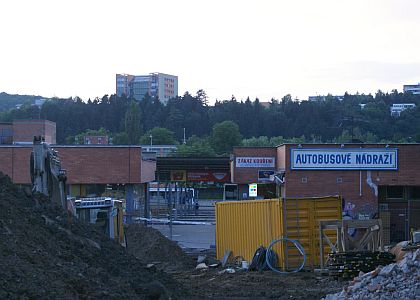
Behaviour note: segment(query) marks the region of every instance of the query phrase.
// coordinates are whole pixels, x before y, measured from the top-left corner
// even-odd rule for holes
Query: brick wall
[[[233,166],[232,178],[232,182],[237,183],[249,183],[258,182],[258,170],[276,170],[276,167],[271,168],[263,167],[237,167],[235,157],[277,157],[277,151],[275,147],[237,147],[233,149],[234,159],[231,166]]]
[[[148,182],[153,181],[155,180],[156,162],[157,161],[152,161],[142,160],[141,165],[142,166],[141,171],[141,181],[144,182]]]
[[[50,144],[56,144],[56,124],[57,123],[46,120],[45,119],[44,127],[44,131],[45,141]]]
[[[13,142],[13,128],[12,123],[0,123],[0,144],[12,144]]]
[[[41,135],[45,137],[45,142],[52,144],[56,144],[56,123],[46,120],[13,120],[13,142],[33,142],[33,137]]]
[[[355,214],[359,213],[373,215],[378,210],[378,197],[374,190],[380,186],[420,186],[420,176],[417,175],[420,168],[420,144],[409,144],[389,145],[389,148],[398,148],[398,170],[394,171],[338,170],[290,170],[290,148],[298,148],[298,145],[285,144],[278,147],[268,148],[234,148],[234,157],[251,157],[276,156],[276,170],[281,171],[285,171],[284,196],[289,198],[304,197],[313,197],[333,195],[341,195],[345,201],[353,210]],[[241,184],[245,184],[257,182],[258,168],[240,168],[234,167],[233,170],[234,175],[233,182]],[[345,144],[344,148],[385,148],[385,144]],[[302,148],[329,148],[340,149],[342,145],[330,144],[303,144]]]
[[[62,168],[67,170],[69,184],[83,184],[142,183],[141,178],[141,148],[137,146],[129,146],[125,147],[113,146],[104,147],[86,146],[77,146],[73,147],[65,146],[55,146],[54,149],[58,151],[62,164]],[[0,171],[10,176],[15,183],[22,184],[30,184],[30,154],[32,150],[32,146],[0,146]]]
[[[375,194],[375,190],[373,186],[386,186],[390,185],[413,186],[420,186],[420,177],[416,176],[417,171],[420,167],[420,145],[407,144],[403,145],[389,145],[390,148],[398,148],[398,171],[336,170],[290,170],[290,148],[297,148],[297,145],[284,145],[278,148],[281,155],[285,157],[286,166],[285,181],[285,193],[286,197],[306,197],[336,195],[342,195],[345,202],[354,207],[354,213],[372,214],[377,211],[378,198]],[[386,145],[369,144],[371,145],[362,144],[364,145],[345,145],[345,148],[384,148]],[[315,148],[339,148],[339,145],[314,145],[302,145],[302,147]],[[369,176],[373,184],[369,185],[367,180]]]
[[[12,147],[8,147],[0,146],[0,171],[12,178],[13,174],[13,158],[12,160],[13,154],[13,149]]]

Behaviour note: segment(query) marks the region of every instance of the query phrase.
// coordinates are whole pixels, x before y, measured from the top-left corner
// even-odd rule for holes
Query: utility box
[[[304,249],[307,256],[305,268],[315,268],[320,266],[319,227],[319,222],[327,220],[342,220],[342,200],[340,196],[327,196],[329,197],[282,199],[220,202],[216,203],[216,244],[217,258],[221,260],[226,250],[232,251],[233,257],[241,256],[249,262],[252,260],[254,253],[259,246],[269,247],[270,242],[281,237],[298,240]],[[279,257],[279,267],[285,269],[291,269],[301,265],[302,259],[297,249],[291,243],[281,242],[272,247]],[[326,232],[331,241],[336,241],[336,231]],[[330,251],[329,246],[323,246],[325,255]]]

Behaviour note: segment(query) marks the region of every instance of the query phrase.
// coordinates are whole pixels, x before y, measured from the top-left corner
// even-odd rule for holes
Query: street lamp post
[[[151,150],[153,143],[153,138],[151,133],[149,137],[150,137],[150,151],[152,151],[152,148]]]

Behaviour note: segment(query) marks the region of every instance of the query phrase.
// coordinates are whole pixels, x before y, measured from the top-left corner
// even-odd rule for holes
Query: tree
[[[226,154],[231,153],[233,147],[241,145],[242,136],[239,130],[239,126],[235,123],[231,121],[223,121],[225,122],[218,123],[213,126],[212,134],[211,139],[211,144],[213,148],[217,154]]]
[[[115,145],[126,145],[130,144],[129,139],[129,138],[126,132],[119,132],[121,133],[117,133],[112,136],[112,144]]]
[[[171,155],[173,156],[192,157],[211,157],[216,155],[215,151],[213,149],[210,144],[209,139],[207,138],[200,139],[200,138],[194,135],[188,139],[186,144],[178,146],[176,151]]]
[[[134,101],[131,101],[131,102],[127,110],[125,117],[125,130],[127,134],[129,143],[132,144],[138,144],[140,136],[141,136],[140,117],[140,112],[138,104]]]
[[[174,138],[174,133],[171,131],[165,128],[159,127],[155,127],[144,134],[140,139],[140,143],[143,144],[150,144],[151,142],[155,145],[172,145],[177,143],[175,139]]]
[[[203,89],[199,89],[201,90],[198,90],[196,94],[196,98],[201,102],[203,106],[208,106],[208,97],[206,93]]]
[[[265,147],[270,146],[270,141],[267,136],[260,136],[257,138],[253,137],[249,139],[244,139],[242,142],[243,146],[248,147]]]

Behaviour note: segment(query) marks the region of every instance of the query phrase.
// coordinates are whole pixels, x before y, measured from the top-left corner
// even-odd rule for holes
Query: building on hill
[[[418,85],[404,85],[403,87],[403,91],[405,92],[409,92],[416,95],[420,95],[420,83],[416,84]]]
[[[413,103],[396,103],[398,104],[393,104],[391,108],[390,107],[391,115],[392,116],[394,116],[399,117],[402,111],[403,111],[407,109],[415,108],[417,106]]]
[[[308,101],[324,101],[328,98],[332,98],[336,100],[342,101],[344,100],[344,96],[334,96],[330,95],[324,96],[319,95],[317,96],[310,96],[308,97]]]
[[[87,135],[85,136],[84,137],[84,144],[87,145],[108,145],[109,143],[109,139],[108,135],[99,136]]]
[[[148,75],[138,75],[120,74],[116,74],[116,95],[121,97],[124,93],[129,98],[133,98],[140,101],[147,94],[152,97],[157,98],[162,102],[166,104],[169,99],[178,96],[178,78],[177,76],[160,73],[151,73]]]
[[[143,153],[144,152],[155,152],[157,157],[167,157],[173,152],[177,150],[177,146],[175,145],[141,145]]]

